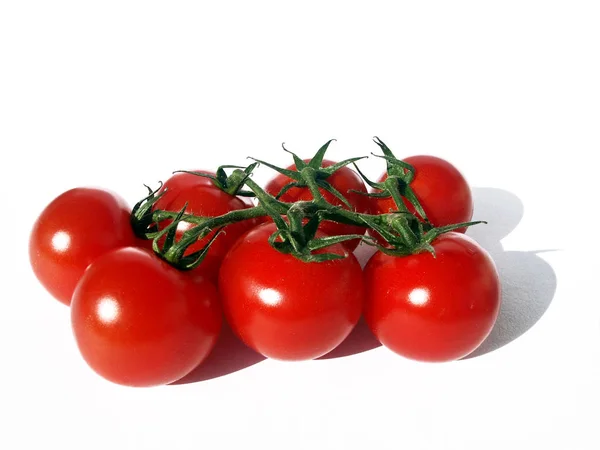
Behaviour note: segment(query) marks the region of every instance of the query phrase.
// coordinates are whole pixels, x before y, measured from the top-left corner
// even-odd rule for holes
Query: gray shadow
[[[517,196],[507,191],[494,188],[474,188],[473,193],[475,206],[474,220],[484,220],[489,223],[472,226],[468,229],[467,234],[474,239],[489,252],[496,264],[500,276],[502,292],[502,302],[498,318],[489,336],[476,350],[464,359],[480,356],[498,349],[512,342],[533,327],[544,314],[554,298],[557,281],[555,272],[549,264],[538,255],[548,250],[516,251],[504,251],[501,240],[513,231],[522,219],[524,212],[524,205]]]
[[[365,352],[382,346],[369,328],[362,316],[360,320],[346,339],[337,347],[327,354],[317,359],[322,360],[331,359],[349,356],[356,354]],[[375,247],[369,246],[361,243],[357,248],[354,253],[362,268],[365,266],[368,261],[376,251]]]
[[[347,338],[337,347],[325,355],[316,359],[323,360],[344,357],[369,351],[382,346],[367,325],[363,317],[361,317],[359,321]]]
[[[224,322],[222,331],[213,350],[204,361],[190,373],[184,377],[170,384],[171,385],[180,385],[200,382],[220,377],[241,370],[265,360],[265,357],[246,346],[234,333],[226,322]]]

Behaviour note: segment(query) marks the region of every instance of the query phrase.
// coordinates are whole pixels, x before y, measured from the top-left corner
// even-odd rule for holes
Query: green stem
[[[327,210],[327,213],[323,216],[328,220],[333,220],[347,224],[365,227],[365,222],[361,217],[374,218],[378,218],[382,215],[373,215],[355,212],[336,206],[330,204],[323,196],[317,183],[315,171],[311,168],[307,168],[302,171],[303,178],[313,197],[316,204],[320,207]]]
[[[394,214],[388,213],[376,215],[355,212],[330,204],[322,195],[316,182],[307,180],[307,184],[315,199],[315,206],[314,211],[307,211],[307,216],[310,217],[319,210],[325,220],[331,220],[346,224],[365,227],[365,219],[371,219],[383,223],[388,223],[387,217]],[[229,212],[221,216],[213,217],[196,216],[192,214],[185,214],[181,215],[181,221],[211,229],[254,218],[266,217],[270,215],[264,205],[260,205],[253,207]],[[271,209],[281,215],[286,215],[294,203],[287,203],[276,200],[267,194],[268,198],[264,198],[257,184],[258,189],[254,190],[258,199],[270,203]],[[166,220],[173,220],[179,216],[178,212],[159,210],[154,212],[152,218],[154,222],[160,222]],[[248,178],[245,183],[252,189],[254,182]],[[193,227],[190,231],[197,228]]]
[[[399,212],[407,212],[408,210],[402,198],[398,185],[399,180],[395,177],[388,177],[384,182],[385,187],[387,188],[393,199]]]
[[[194,267],[200,263],[216,235],[211,240],[200,252],[184,257],[185,250],[196,241],[205,237],[215,230],[220,230],[233,223],[264,217],[271,217],[278,229],[270,241],[273,246],[277,245],[285,253],[292,253],[306,261],[318,261],[340,257],[336,255],[323,254],[313,255],[312,251],[332,243],[360,237],[359,235],[335,236],[324,239],[315,239],[316,228],[322,219],[377,230],[393,248],[385,250],[397,254],[408,254],[431,249],[430,242],[440,234],[463,225],[470,226],[478,222],[451,225],[447,227],[433,228],[429,225],[426,233],[416,215],[410,213],[404,201],[405,196],[414,205],[417,211],[428,224],[427,219],[409,185],[410,181],[393,174],[377,187],[388,191],[397,205],[398,211],[381,214],[368,214],[356,212],[350,208],[330,203],[323,195],[323,190],[331,193],[341,200],[345,199],[342,194],[324,184],[320,170],[309,164],[294,172],[292,185],[305,186],[310,190],[313,200],[309,202],[283,202],[269,194],[249,177],[256,163],[243,170],[237,169],[227,178],[237,193],[245,186],[250,190],[243,193],[255,196],[259,202],[258,206],[232,211],[216,217],[202,217],[191,214],[184,214],[185,208],[178,212],[160,210],[152,212],[150,208],[155,203],[154,192],[140,203],[149,202],[145,209],[140,208],[142,219],[135,216],[143,230],[142,234],[150,239],[156,239],[165,233],[149,232],[149,224],[169,220],[173,221],[169,228],[163,257],[176,266]],[[179,242],[174,242],[175,229],[180,221],[195,225],[185,232]]]
[[[223,226],[232,223],[259,217],[263,217],[268,215],[263,207],[259,205],[254,207],[231,211],[221,216],[211,217],[196,216],[191,214],[185,214],[181,216],[181,221],[200,226],[213,228]],[[153,213],[153,221],[158,222],[166,220],[174,220],[179,214],[171,211],[159,210]]]

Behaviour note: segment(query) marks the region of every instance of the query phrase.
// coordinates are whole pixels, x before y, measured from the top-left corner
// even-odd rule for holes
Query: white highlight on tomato
[[[53,235],[52,240],[52,245],[55,250],[59,252],[65,252],[69,248],[71,240],[69,234],[64,231],[58,231]]]
[[[271,306],[275,306],[280,303],[282,298],[280,293],[276,290],[270,288],[266,288],[259,291],[258,295],[262,301],[266,304]]]
[[[113,298],[109,297],[103,297],[97,307],[97,312],[98,316],[102,322],[106,323],[110,323],[114,322],[117,318],[119,314],[119,307],[117,303]]]
[[[427,289],[421,288],[414,288],[409,294],[409,301],[416,306],[420,306],[424,305],[428,302],[429,298],[429,293]]]

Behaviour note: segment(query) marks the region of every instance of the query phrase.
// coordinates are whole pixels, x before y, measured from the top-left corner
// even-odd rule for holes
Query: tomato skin
[[[337,347],[347,336],[358,322],[363,305],[364,289],[361,267],[353,254],[339,244],[328,247],[324,251],[350,255],[343,259],[318,263],[305,263],[290,255],[283,254],[273,249],[266,240],[277,229],[273,223],[265,223],[251,230],[237,241],[224,259],[219,276],[219,289],[225,316],[232,329],[245,344],[267,357],[280,360],[306,360],[318,358]]]
[[[170,197],[159,199],[155,205],[155,209],[178,212],[187,204],[186,213],[207,217],[213,217],[222,215],[231,211],[249,208],[250,205],[238,197],[229,194],[214,186],[210,187],[199,185],[195,185],[180,190]],[[257,224],[254,218],[228,225],[224,229],[225,233],[218,236],[212,244],[204,259],[197,269],[207,276],[210,280],[216,282],[220,265],[222,260],[229,249],[242,234]],[[202,249],[214,235],[215,231],[191,245],[184,254],[188,255]],[[176,241],[180,240],[184,232],[193,227],[194,225],[182,221],[177,228],[176,235]],[[165,220],[160,225],[161,230],[173,221]],[[163,240],[158,243],[163,245]]]
[[[185,172],[177,172],[167,179],[157,193],[157,195],[162,194],[162,203],[169,203],[176,195],[182,191],[196,186],[200,186],[212,188],[216,188],[211,178],[195,175]],[[204,170],[191,170],[189,171],[205,173],[216,176],[215,172]]]
[[[464,234],[449,232],[436,239],[432,244],[436,252],[436,257],[427,252],[403,257],[393,257],[377,251],[365,266],[366,295],[365,318],[370,328],[382,344],[400,355],[420,361],[439,362],[460,359],[475,350],[491,332],[499,311],[501,300],[499,277],[494,263],[489,254],[472,239]]]
[[[359,194],[351,191],[367,192],[364,182],[356,172],[347,167],[342,167],[327,178],[328,182],[344,196],[353,207],[354,211],[361,213],[370,213],[372,205],[372,201],[368,196]],[[338,223],[330,221],[322,221],[319,228],[327,235],[364,234],[366,227]],[[289,190],[281,196],[280,200],[285,202],[308,201],[313,199],[312,195],[307,187],[295,188]],[[293,181],[288,177],[279,173],[265,185],[265,191],[275,197],[287,183]],[[332,194],[320,188],[321,193],[329,203],[348,209],[346,205]],[[346,248],[352,251],[359,245],[361,239],[354,239],[342,243]],[[323,160],[322,166],[327,167],[333,165],[335,161]],[[296,165],[291,165],[287,169],[296,171]],[[308,163],[310,159],[303,160]]]
[[[65,192],[53,200],[42,212],[34,224],[30,235],[29,248],[30,262],[34,273],[42,285],[57,299],[66,305],[70,305],[72,295],[76,285],[86,269],[96,258],[113,249],[135,244],[136,240],[130,224],[130,210],[124,199],[113,193],[105,190],[92,188],[76,188]]]
[[[152,253],[142,249],[130,247],[116,250],[103,255],[90,265],[76,288],[71,308],[72,327],[78,347],[84,359],[95,372],[112,382],[129,386],[146,387],[171,383],[188,374],[208,356],[215,344],[222,325],[222,319],[216,288],[209,281],[190,272],[182,272],[172,267]]]
[[[415,176],[410,185],[429,219],[434,226],[442,226],[471,221],[473,213],[473,202],[471,190],[466,180],[456,167],[444,159],[427,155],[420,155],[404,158],[403,161],[415,167]],[[373,198],[374,208],[377,214],[386,213],[397,208],[392,197],[380,199]],[[405,204],[412,213],[415,208],[404,198]],[[377,181],[382,182],[388,177],[385,172]],[[463,227],[454,231],[465,233],[467,229]]]

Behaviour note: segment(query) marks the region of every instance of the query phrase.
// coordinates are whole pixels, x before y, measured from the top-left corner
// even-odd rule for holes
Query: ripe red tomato
[[[162,202],[168,202],[180,192],[187,189],[195,186],[216,187],[211,178],[200,176],[185,172],[177,172],[167,179],[157,193],[158,194],[164,193],[163,194]],[[200,172],[209,174],[215,176],[215,173],[211,171],[201,170],[192,170],[195,172]]]
[[[229,194],[214,186],[193,185],[175,192],[173,196],[159,198],[155,205],[155,209],[178,212],[187,204],[186,213],[206,217],[213,217],[222,215],[232,211],[248,208],[250,205],[238,197]],[[256,221],[252,219],[231,224],[226,226],[223,233],[215,239],[198,269],[212,281],[216,282],[220,265],[222,260],[229,249],[244,232],[256,225]],[[188,248],[185,254],[188,255],[202,249],[214,235],[216,230],[207,236],[199,240]],[[181,239],[183,233],[193,227],[193,224],[182,222],[177,226],[176,239]],[[166,220],[160,223],[161,229],[169,225],[172,221]]]
[[[444,159],[427,155],[405,157],[403,161],[415,167],[415,177],[410,185],[431,223],[436,227],[471,221],[473,212],[473,202],[471,190],[466,180],[456,167]],[[397,208],[392,197],[386,198],[373,198],[374,208],[377,214],[386,213]],[[414,207],[404,198],[404,202],[410,211],[414,213]],[[388,177],[385,172],[378,181],[382,182]],[[467,228],[460,228],[456,232],[464,232]]]
[[[32,268],[39,281],[53,296],[64,304],[69,305],[75,287],[88,265],[101,255],[113,249],[134,244],[136,240],[130,224],[130,210],[125,201],[117,195],[105,190],[89,188],[76,188],[63,193],[51,202],[42,212],[34,224],[29,240],[29,255]]]
[[[130,386],[151,386],[171,383],[188,374],[208,356],[215,344],[222,324],[222,318],[216,290],[213,284],[191,272],[182,272],[172,267],[150,252],[139,248],[127,247],[109,252],[94,261],[85,273],[74,292],[71,313],[72,326],[78,347],[84,359],[95,372],[112,382]]]
[[[317,358],[329,352],[342,342],[357,323],[361,313],[364,291],[361,267],[353,254],[338,243],[321,251],[329,253],[348,254],[347,258],[324,262],[305,263],[291,255],[278,252],[269,245],[268,238],[277,229],[273,223],[265,223],[251,230],[236,242],[223,261],[219,276],[219,289],[226,318],[234,331],[248,346],[267,357],[282,360],[305,360]],[[325,236],[319,232],[316,237]]]
[[[369,213],[371,209],[371,201],[368,196],[359,194],[351,191],[367,192],[365,185],[361,177],[354,171],[347,167],[342,167],[327,178],[328,182],[345,197],[352,206],[354,211],[361,213]],[[366,227],[357,226],[329,221],[324,221],[320,224],[320,228],[326,235],[365,234]],[[308,201],[313,199],[312,195],[307,187],[298,188],[293,187],[281,196],[280,200],[285,202]],[[265,191],[274,196],[278,194],[284,186],[293,180],[282,174],[278,174],[265,186]],[[349,209],[344,203],[332,194],[320,188],[321,193],[329,203]],[[346,248],[352,251],[360,244],[360,238],[343,242]],[[322,166],[327,167],[336,163],[329,160],[323,160]],[[288,166],[288,170],[296,170],[296,165]],[[307,159],[305,163],[311,161]]]
[[[464,357],[477,348],[490,333],[498,314],[501,301],[499,278],[495,265],[489,254],[472,239],[460,233],[451,232],[441,235],[432,243],[436,257],[427,252],[403,257],[390,256],[380,252],[375,253],[365,267],[366,293],[365,318],[375,335],[384,346],[405,357],[423,361],[449,361]]]

